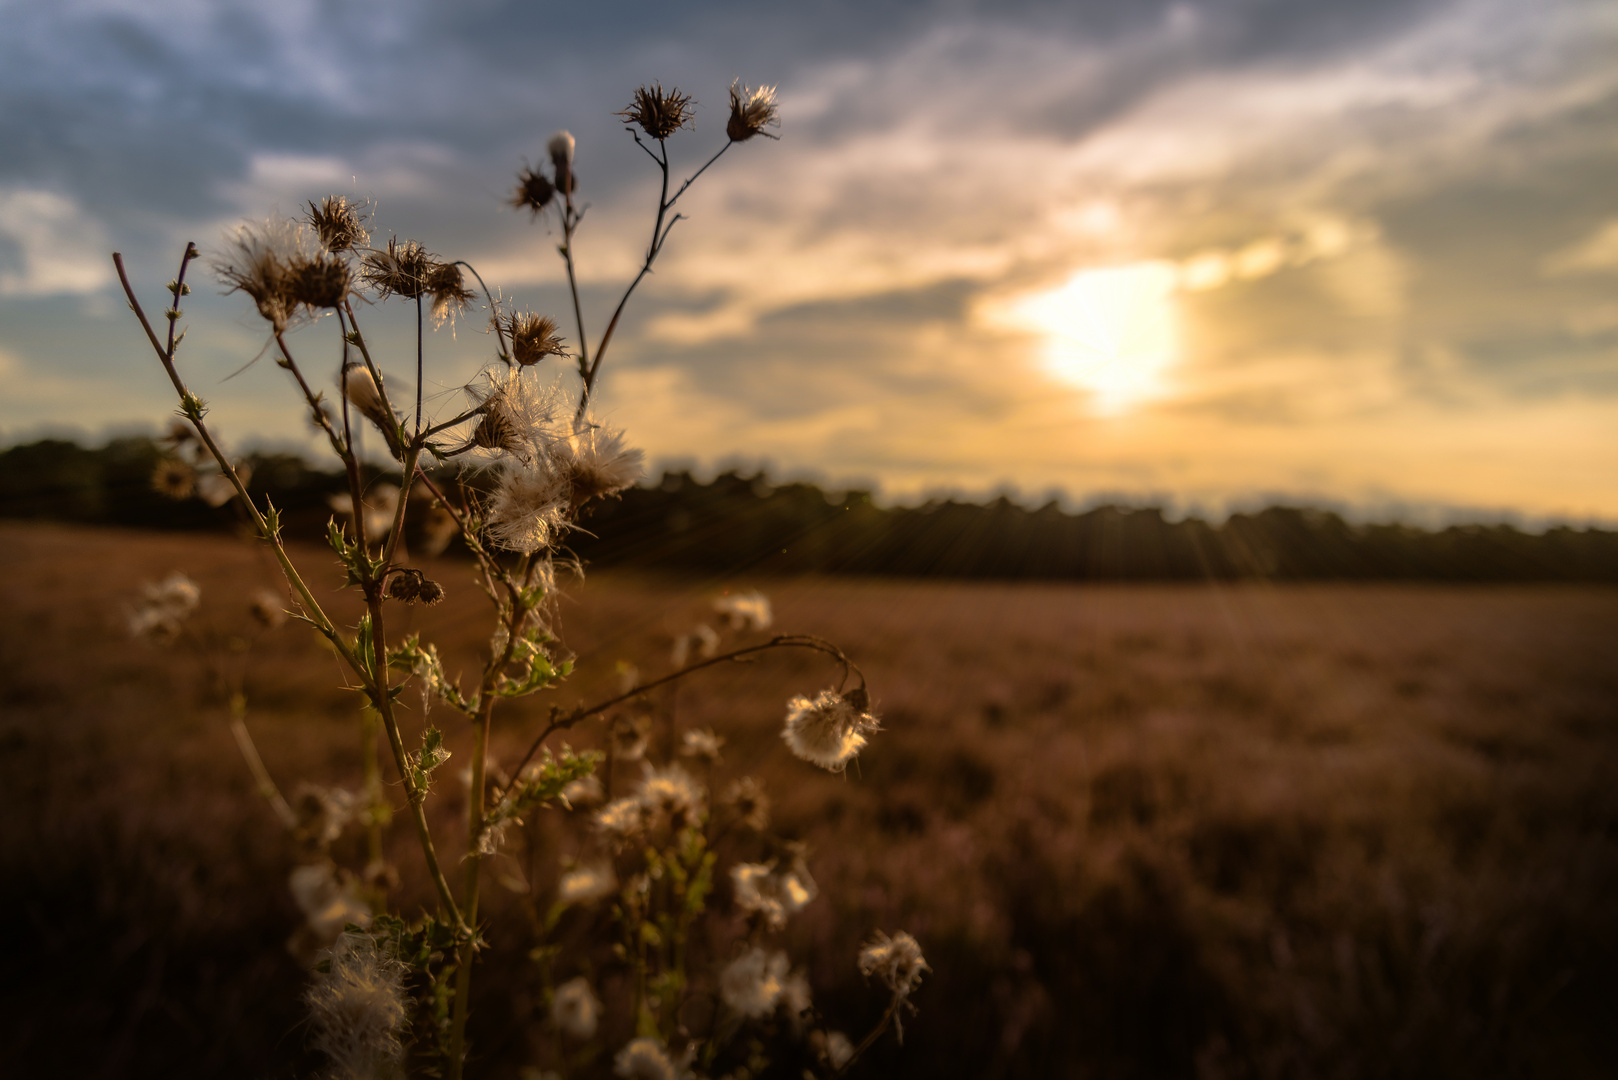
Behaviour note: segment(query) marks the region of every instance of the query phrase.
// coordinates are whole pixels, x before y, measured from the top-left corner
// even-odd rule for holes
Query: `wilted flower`
[[[554,196],[556,188],[549,178],[526,166],[518,173],[518,183],[510,201],[514,209],[528,208],[536,215],[548,205]]]
[[[862,947],[858,955],[858,966],[861,974],[870,977],[874,975],[899,997],[906,997],[919,986],[924,972],[931,970],[924,957],[918,943],[909,933],[902,931],[890,937],[878,929],[873,940]]]
[[[691,119],[691,96],[674,89],[665,92],[659,83],[637,89],[629,106],[615,114],[638,126],[653,139],[664,140],[680,128],[688,125]]]
[[[603,787],[598,776],[593,773],[572,781],[565,785],[561,793],[562,800],[569,806],[574,808],[598,804],[604,797]]]
[[[696,758],[711,763],[718,760],[724,739],[710,729],[690,729],[683,732],[680,753],[685,756]]]
[[[558,324],[554,319],[529,312],[512,312],[499,317],[500,323],[511,343],[512,357],[519,365],[528,366],[538,363],[546,357],[565,355],[564,341],[558,336]]]
[[[807,905],[816,894],[806,871],[800,874],[796,869],[778,874],[774,864],[738,863],[731,868],[734,899],[738,907],[746,913],[760,915],[770,929],[777,930],[784,926],[787,918]]]
[[[775,86],[761,86],[752,90],[736,80],[730,87],[730,115],[725,132],[731,141],[745,141],[758,134],[773,138],[764,128],[778,123],[778,108],[775,102]]]
[[[758,631],[767,630],[774,620],[770,601],[760,592],[753,590],[745,593],[721,596],[714,603],[714,609],[723,616],[732,629],[750,628]]]
[[[848,696],[826,689],[813,699],[801,696],[791,699],[782,735],[793,754],[830,771],[840,772],[867,742],[865,733],[879,729],[878,721],[851,698],[863,698],[863,690],[857,690]]]
[[[769,819],[769,800],[761,784],[751,776],[745,776],[734,781],[725,792],[725,800],[735,813],[739,823],[756,831],[761,831],[767,827]]]
[[[249,598],[249,611],[253,618],[265,629],[274,629],[284,624],[289,616],[281,595],[269,589],[258,589]]]
[[[679,1073],[659,1040],[648,1037],[640,1037],[625,1045],[614,1058],[614,1074],[626,1080],[678,1080]]]
[[[662,818],[690,820],[702,812],[705,796],[704,787],[678,764],[670,764],[659,769],[647,764],[645,768],[645,775],[638,792],[638,798],[649,814]]]
[[[782,993],[790,962],[785,952],[766,953],[762,948],[753,947],[726,966],[720,976],[720,990],[722,998],[729,1007],[742,1016],[755,1019],[766,1016],[773,1012]]]
[[[178,459],[166,458],[158,463],[151,480],[152,488],[160,494],[173,499],[184,499],[190,497],[195,491],[197,477],[195,469],[189,464]]]
[[[342,195],[332,195],[324,198],[318,207],[313,201],[309,202],[309,213],[306,219],[315,231],[323,248],[328,252],[337,253],[365,245],[369,240],[369,233],[364,227],[365,207],[352,203]]]
[[[596,1034],[602,1007],[601,1003],[594,993],[587,978],[583,976],[578,976],[556,987],[551,1009],[551,1019],[562,1034],[577,1041],[587,1041]]]
[[[359,897],[352,881],[339,880],[335,867],[328,861],[297,866],[289,875],[289,887],[311,930],[323,940],[334,940],[348,923],[364,927],[371,923],[371,909]]]
[[[435,325],[440,324],[453,313],[462,309],[473,299],[473,293],[466,287],[462,271],[456,263],[440,262],[434,266],[427,283],[427,290],[433,298],[432,315]]]
[[[287,292],[291,299],[312,309],[334,309],[341,306],[349,291],[350,273],[348,265],[343,259],[323,254],[287,268]]]
[[[559,902],[570,904],[591,902],[612,895],[617,889],[618,883],[610,863],[604,862],[576,867],[564,874],[558,884],[557,898]]]
[[[332,1059],[335,1076],[348,1080],[395,1075],[404,1054],[400,1034],[408,1018],[404,984],[406,969],[403,963],[387,955],[374,939],[364,934],[343,933],[328,952],[328,970],[318,975],[305,997],[310,1009],[315,1045]]]

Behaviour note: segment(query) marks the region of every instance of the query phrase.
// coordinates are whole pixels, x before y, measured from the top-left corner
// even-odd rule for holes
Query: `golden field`
[[[821,1010],[854,1030],[883,1004],[854,971],[854,949],[875,927],[913,932],[933,965],[901,1049],[888,1042],[858,1070],[865,1076],[1283,1077],[1609,1076],[1618,1065],[1618,589],[1559,587],[973,584],[827,578],[678,580],[602,572],[566,585],[559,630],[580,671],[559,690],[497,713],[496,760],[513,763],[549,709],[611,693],[619,660],[652,677],[667,669],[670,637],[687,629],[724,589],[760,588],[774,600],[776,628],[835,640],[866,670],[885,727],[844,780],[792,760],[776,737],[786,698],[819,690],[834,674],[823,659],[782,653],[696,675],[664,709],[726,736],[726,768],[757,774],[772,792],[778,829],[808,842],[820,896],[786,934],[788,952],[808,966]],[[266,553],[243,540],[0,522],[0,806],[0,910],[11,933],[4,983],[8,1076],[308,1076],[319,1064],[304,1048],[297,1000],[304,973],[285,945],[299,918],[285,885],[293,848],[254,790],[226,726],[223,705],[191,655],[129,639],[122,611],[141,584],[181,569],[203,586],[202,624],[242,639],[250,727],[279,783],[359,784],[358,698],[308,627],[251,630],[247,594],[278,582]],[[540,1037],[523,944],[525,904],[543,903],[558,857],[553,830],[540,820],[514,850],[488,928],[501,956],[480,969],[472,1073],[516,1078]],[[464,561],[420,564],[450,592],[441,606],[396,615],[441,647],[449,671],[475,672],[487,607]],[[402,821],[390,837],[406,913],[428,895]],[[330,552],[302,547],[294,555],[352,619]],[[456,779],[440,777],[436,824],[449,837],[465,813]],[[441,706],[434,715],[463,766],[468,735]]]

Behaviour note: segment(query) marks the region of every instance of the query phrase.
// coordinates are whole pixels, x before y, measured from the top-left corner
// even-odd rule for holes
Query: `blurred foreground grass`
[[[762,587],[775,601],[778,627],[837,640],[866,669],[886,725],[845,782],[803,770],[776,740],[785,698],[821,687],[826,672],[807,658],[776,657],[699,676],[673,703],[681,723],[711,724],[728,738],[727,761],[754,769],[773,792],[777,824],[809,841],[821,895],[789,932],[825,1013],[852,1023],[881,1004],[853,969],[854,948],[873,926],[910,929],[934,964],[902,1051],[888,1046],[863,1072],[899,1076],[1306,1077],[1613,1076],[1618,1060],[1618,589],[1548,588],[980,585],[814,579],[680,582],[604,573],[568,587],[561,626],[582,670],[554,700],[595,699],[622,658],[659,674],[669,645],[724,587]],[[203,585],[203,620],[246,628],[247,594],[278,579],[257,548],[225,539],[0,523],[0,915],[9,931],[1,990],[8,1076],[311,1076],[298,1003],[303,974],[284,944],[299,920],[285,886],[291,848],[255,793],[195,661],[126,639],[119,605],[143,582],[182,569]],[[250,723],[278,779],[358,786],[357,699],[308,629],[289,624],[259,641],[248,679]],[[478,1075],[516,1078],[538,1026],[520,951],[484,976],[472,1027]],[[412,616],[454,670],[474,670],[483,602],[464,563],[429,570],[450,590],[445,604]],[[489,912],[495,939],[522,941],[520,879],[548,888],[558,856],[540,820],[502,874],[513,888]],[[496,751],[509,764],[549,702],[515,706]],[[394,828],[402,898],[426,898],[405,831]],[[334,567],[330,553],[310,548],[297,554],[305,567]],[[453,778],[438,828],[457,829]],[[450,730],[454,767],[465,765],[465,731]]]

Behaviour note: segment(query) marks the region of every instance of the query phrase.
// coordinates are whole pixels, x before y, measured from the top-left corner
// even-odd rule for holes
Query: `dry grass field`
[[[1029,1077],[1598,1077],[1618,1074],[1618,590],[1547,588],[998,585],[816,579],[675,581],[601,573],[567,587],[561,628],[582,672],[550,699],[568,705],[606,693],[620,659],[653,676],[666,668],[669,643],[725,589],[759,587],[774,599],[777,627],[834,639],[867,671],[885,725],[845,781],[791,760],[776,735],[787,696],[819,690],[831,672],[816,658],[782,654],[700,675],[671,704],[680,723],[710,724],[727,737],[726,762],[757,773],[772,790],[778,827],[807,841],[821,896],[789,930],[790,952],[808,965],[821,1009],[854,1027],[883,1003],[854,971],[854,949],[873,927],[911,930],[934,965],[902,1050],[887,1044],[860,1069],[863,1075]],[[357,700],[311,631],[294,624],[254,637],[244,607],[249,590],[278,582],[264,553],[240,540],[0,523],[0,918],[4,918],[4,1075],[12,1077],[289,1077],[315,1074],[296,1003],[303,972],[285,946],[299,918],[285,885],[291,844],[252,789],[217,699],[193,658],[128,639],[121,607],[142,583],[182,569],[203,585],[202,622],[244,636],[249,722],[277,779],[358,784]],[[487,965],[473,1019],[474,1074],[516,1079],[536,1028],[530,975],[520,946]],[[475,669],[485,605],[464,562],[429,570],[450,592],[442,606],[405,616],[444,650],[448,671]],[[541,820],[510,860],[544,896],[558,855]],[[522,945],[529,896],[496,888],[489,929],[496,944]],[[544,696],[509,708],[496,753],[509,764],[546,711]],[[405,908],[427,896],[405,828],[392,835]],[[297,551],[348,617],[329,552]],[[457,828],[457,783],[444,780],[437,828]],[[441,710],[459,767],[468,741]]]

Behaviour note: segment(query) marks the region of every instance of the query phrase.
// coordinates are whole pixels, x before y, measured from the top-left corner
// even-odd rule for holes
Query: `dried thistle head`
[[[535,216],[547,207],[556,193],[556,186],[549,178],[526,166],[519,172],[517,186],[510,201],[514,209],[528,208]]]
[[[348,264],[340,258],[328,255],[321,255],[287,269],[287,293],[294,301],[313,309],[334,309],[340,307],[349,290],[350,274]]]
[[[664,140],[681,128],[689,125],[692,117],[691,105],[693,100],[690,95],[682,93],[675,88],[665,92],[659,83],[637,88],[629,106],[615,114],[629,123],[637,125],[648,135],[660,141]]]
[[[261,316],[271,323],[277,333],[285,330],[295,314],[299,302],[292,289],[292,277],[295,271],[312,260],[315,256],[313,239],[302,225],[283,218],[273,218],[260,225],[243,225],[227,236],[225,249],[210,258],[212,269],[228,290],[245,292],[253,299]]]
[[[361,276],[366,283],[377,290],[384,297],[395,295],[409,299],[416,299],[432,291],[430,281],[439,262],[419,244],[413,241],[401,241],[395,237],[389,239],[387,247],[366,252],[362,258]]]
[[[427,288],[433,299],[432,313],[435,323],[441,322],[452,313],[463,309],[473,298],[472,292],[465,286],[464,277],[459,266],[454,263],[436,262],[428,275]]]
[[[369,241],[369,234],[364,225],[367,213],[363,204],[354,204],[342,195],[332,195],[324,198],[318,206],[311,200],[306,221],[315,231],[324,250],[333,254],[363,246]]]
[[[521,366],[530,366],[539,362],[548,356],[558,356],[565,355],[564,341],[558,335],[558,325],[555,319],[529,312],[513,312],[500,317],[500,323],[511,343],[513,359]]]
[[[756,135],[763,135],[768,138],[776,138],[762,129],[778,124],[778,107],[775,100],[776,90],[774,86],[762,86],[750,89],[737,80],[729,87],[730,115],[726,129],[727,137],[734,142],[746,141]]]
[[[179,500],[188,498],[195,492],[197,476],[195,469],[186,462],[172,458],[166,458],[159,462],[153,474],[151,482],[154,490],[168,498]]]

